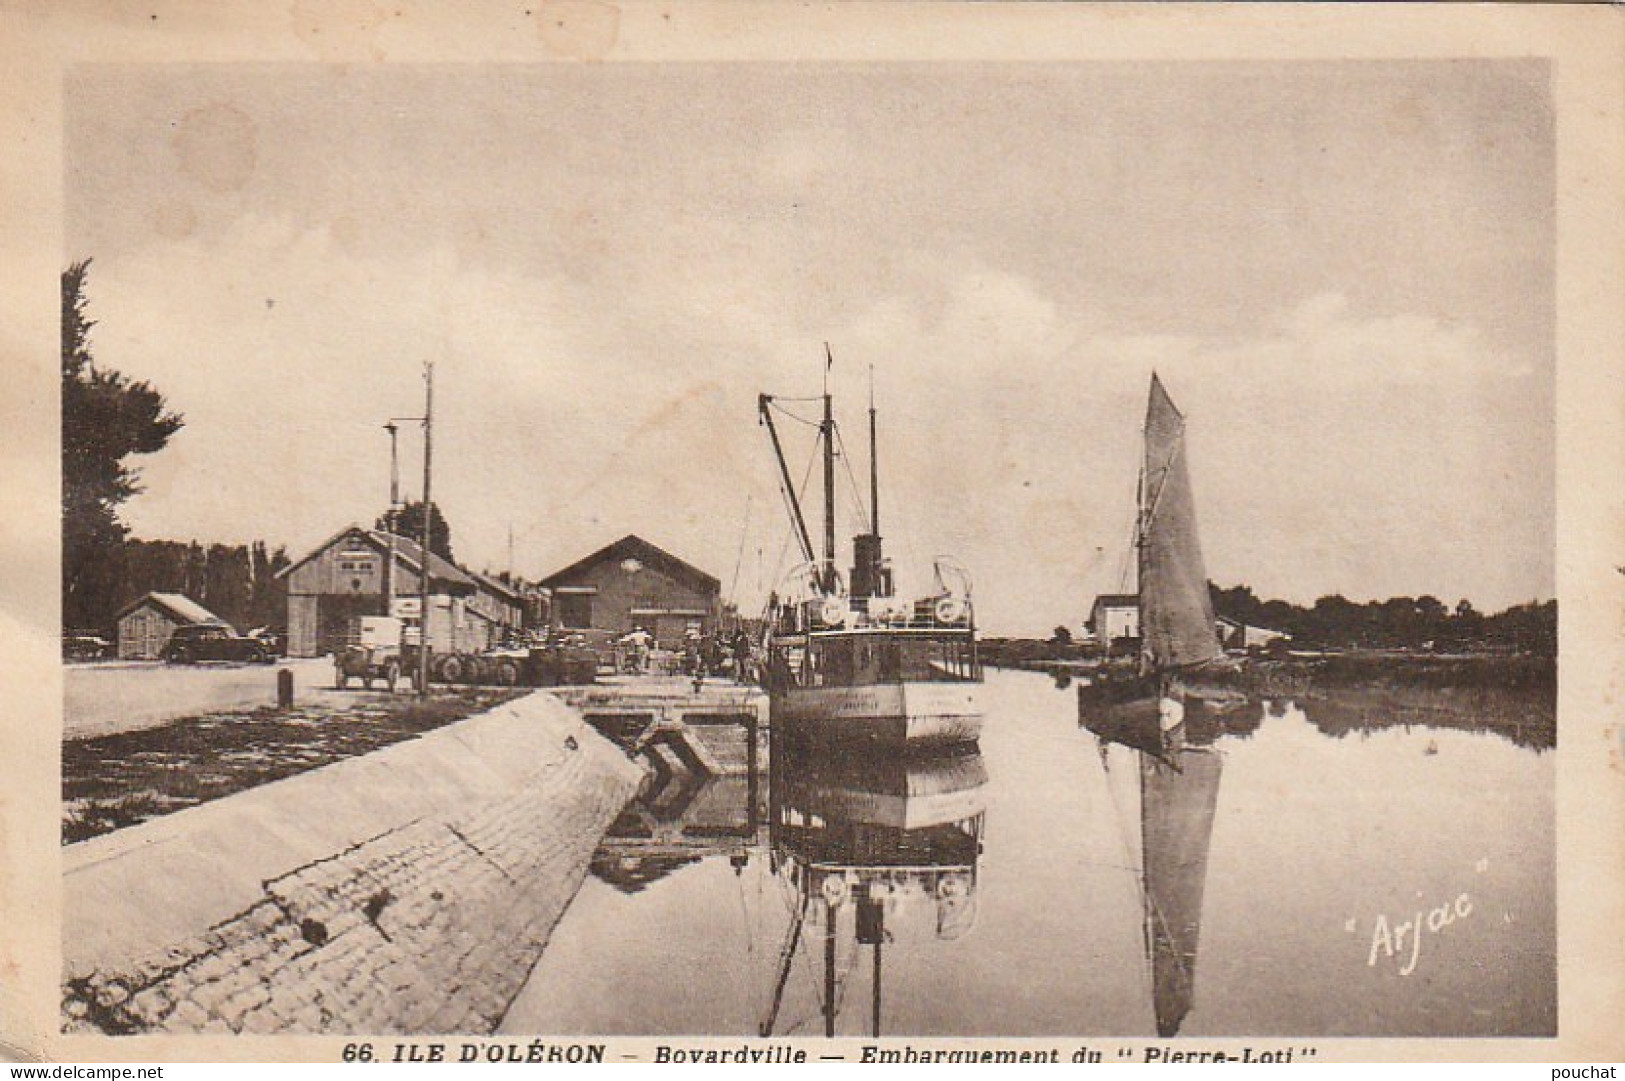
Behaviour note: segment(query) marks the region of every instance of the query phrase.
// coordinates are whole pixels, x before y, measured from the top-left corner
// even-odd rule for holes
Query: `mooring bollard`
[[[279,708],[291,708],[294,704],[294,676],[290,668],[280,668],[277,674],[277,699]]]

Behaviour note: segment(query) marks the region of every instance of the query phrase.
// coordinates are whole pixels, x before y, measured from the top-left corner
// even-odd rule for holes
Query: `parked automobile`
[[[403,650],[403,622],[398,618],[382,616],[363,616],[351,619],[346,629],[343,644],[334,652],[335,686],[342,689],[347,687],[351,678],[358,678],[369,689],[375,679],[382,679],[390,692],[394,692],[407,663],[416,658],[416,649]]]
[[[282,656],[285,652],[285,634],[270,627],[256,627],[246,632],[246,637],[260,641],[273,656]]]
[[[67,632],[62,637],[62,656],[64,660],[91,660],[104,659],[112,656],[114,651],[113,643],[107,639],[93,634],[78,632]]]
[[[271,663],[275,655],[262,640],[238,634],[232,627],[221,624],[195,624],[176,627],[162,653],[162,660],[171,663],[187,663],[210,660],[226,660]]]

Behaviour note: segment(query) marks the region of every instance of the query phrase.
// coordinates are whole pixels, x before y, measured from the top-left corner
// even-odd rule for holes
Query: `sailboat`
[[[935,560],[933,592],[910,602],[894,597],[892,569],[883,553],[878,492],[876,417],[872,391],[869,413],[870,457],[870,511],[867,531],[853,538],[854,561],[848,583],[837,572],[835,548],[835,427],[832,399],[826,386],[818,432],[823,464],[824,521],[822,558],[816,555],[774,420],[777,404],[771,395],[759,396],[759,419],[769,432],[794,533],[804,559],[773,596],[766,619],[767,657],[764,674],[774,728],[796,744],[862,744],[896,750],[976,741],[983,720],[977,692],[982,677],[969,572],[946,556]]]
[[[1217,668],[1224,657],[1198,535],[1194,497],[1187,464],[1185,419],[1154,372],[1150,384],[1144,431],[1144,458],[1139,478],[1135,536],[1138,582],[1140,652],[1135,679],[1126,682],[1104,679],[1079,688],[1080,704],[1154,699],[1164,733],[1175,734],[1182,725],[1187,698],[1200,693],[1199,677]]]

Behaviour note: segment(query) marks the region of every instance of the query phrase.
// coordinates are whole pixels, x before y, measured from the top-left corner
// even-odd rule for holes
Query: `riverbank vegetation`
[[[1489,614],[1479,612],[1467,598],[1450,607],[1432,596],[1402,597],[1359,603],[1337,595],[1323,597],[1306,607],[1279,600],[1262,600],[1246,585],[1223,588],[1210,584],[1216,615],[1235,622],[1286,636],[1255,652],[1282,657],[1307,653],[1454,656],[1516,656],[1554,658],[1557,651],[1557,601],[1532,601]],[[1133,656],[1139,643],[1121,638],[1108,649],[1104,645],[1059,625],[1048,639],[987,637],[980,644],[982,661],[992,666],[1041,669],[1096,663],[1108,655]]]
[[[139,730],[68,742],[63,745],[63,844],[79,841],[406,740],[489,709],[528,692],[470,689],[437,692],[425,701],[409,695],[357,695],[346,705],[324,700],[289,709],[269,707],[218,712]]]

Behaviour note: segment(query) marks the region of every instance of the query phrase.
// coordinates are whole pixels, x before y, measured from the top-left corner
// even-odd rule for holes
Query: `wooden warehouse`
[[[196,602],[179,593],[149,592],[124,607],[116,616],[118,655],[121,659],[159,659],[175,627],[196,624],[225,625],[225,621]]]
[[[552,625],[560,629],[597,629],[622,634],[641,628],[652,633],[662,646],[675,647],[693,630],[705,636],[715,632],[720,608],[720,580],[634,535],[629,535],[544,578],[540,584],[552,593]]]
[[[341,644],[352,616],[387,614],[386,591],[395,595],[395,613],[416,626],[423,551],[414,540],[351,525],[278,574],[286,579],[288,596],[288,656],[322,656]],[[498,642],[507,626],[517,626],[523,609],[489,582],[483,587],[475,575],[431,552],[428,556],[430,585],[429,642],[434,651],[479,652]],[[395,554],[393,574],[385,574],[391,548]]]

